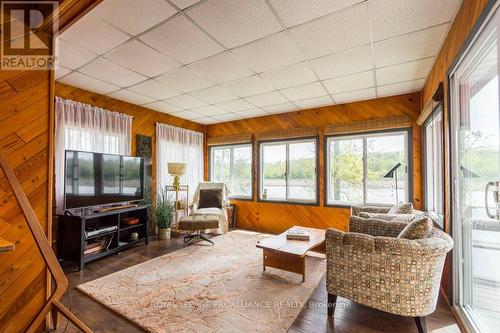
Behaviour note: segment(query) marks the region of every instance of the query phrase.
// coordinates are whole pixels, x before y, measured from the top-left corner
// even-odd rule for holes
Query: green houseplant
[[[158,191],[156,203],[151,207],[152,217],[155,222],[158,229],[158,239],[162,240],[170,238],[171,228],[170,230],[173,213],[174,208],[172,202],[168,199],[167,194],[165,189]]]

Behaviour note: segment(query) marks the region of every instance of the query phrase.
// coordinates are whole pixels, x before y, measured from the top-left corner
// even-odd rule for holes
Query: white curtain
[[[62,98],[56,96],[55,107],[55,178],[57,212],[61,214],[63,210],[65,162],[65,150],[74,150],[114,154],[127,155],[131,155],[132,123],[133,117],[123,114],[106,110],[101,108]]]
[[[167,165],[170,162],[187,163],[185,174],[181,178],[181,184],[185,185],[189,185],[189,200],[191,201],[195,190],[199,182],[203,180],[203,133],[180,128],[165,124],[157,123],[156,128],[157,162],[157,183],[158,189],[163,189],[164,186],[172,184],[173,178],[168,174]]]

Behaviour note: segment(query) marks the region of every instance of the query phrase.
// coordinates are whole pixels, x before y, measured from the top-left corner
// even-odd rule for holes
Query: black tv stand
[[[93,213],[89,215],[76,216],[62,215],[59,216],[59,250],[58,248],[59,259],[75,261],[79,264],[79,270],[83,269],[85,263],[102,258],[108,255],[122,251],[142,242],[148,245],[148,207],[145,205],[138,205],[138,206]],[[123,218],[135,218],[139,219],[138,224],[128,225],[123,222]],[[132,232],[138,234],[137,239],[131,239]]]

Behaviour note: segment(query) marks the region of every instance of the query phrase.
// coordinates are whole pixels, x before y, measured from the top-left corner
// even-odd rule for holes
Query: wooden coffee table
[[[312,251],[325,253],[325,230],[312,228],[294,226],[281,234],[263,239],[257,242],[256,246],[263,249],[263,271],[268,266],[303,275],[303,283],[305,280],[305,256],[308,251]],[[310,240],[287,240],[286,235],[287,231],[293,229],[298,229],[308,230],[310,235]]]

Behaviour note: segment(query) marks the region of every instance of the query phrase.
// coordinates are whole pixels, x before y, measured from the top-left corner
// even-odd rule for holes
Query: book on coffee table
[[[291,228],[293,229],[289,229],[286,233],[286,238],[289,240],[309,240],[310,238],[310,236],[309,231],[301,229],[297,229]]]

